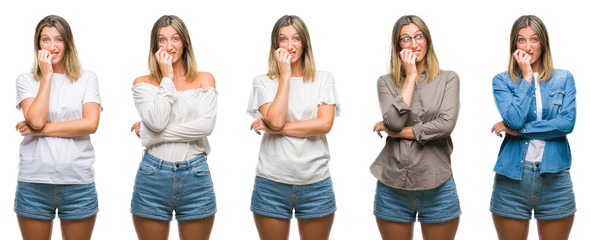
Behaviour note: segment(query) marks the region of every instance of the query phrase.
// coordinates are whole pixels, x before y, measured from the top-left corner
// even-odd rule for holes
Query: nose
[[[52,41],[49,49],[52,53],[56,48],[55,43]]]
[[[417,43],[415,39],[416,38],[412,38],[410,46],[412,48],[416,48],[418,44]]]
[[[532,44],[528,41],[526,41],[525,51],[526,49],[526,51],[530,51],[532,48]]]
[[[172,46],[171,42],[168,41],[166,44],[166,50],[168,51],[172,50]]]
[[[287,46],[287,50],[292,50],[293,48],[293,42],[289,40]]]

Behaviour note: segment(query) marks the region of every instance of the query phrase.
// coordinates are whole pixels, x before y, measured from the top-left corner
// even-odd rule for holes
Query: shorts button
[[[180,166],[180,164],[177,163],[176,166],[178,169]]]

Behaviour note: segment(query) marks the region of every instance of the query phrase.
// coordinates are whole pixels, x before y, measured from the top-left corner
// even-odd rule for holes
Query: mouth
[[[293,58],[296,54],[296,52],[291,52],[290,54]]]
[[[58,55],[58,53],[53,53],[50,55],[54,56]]]

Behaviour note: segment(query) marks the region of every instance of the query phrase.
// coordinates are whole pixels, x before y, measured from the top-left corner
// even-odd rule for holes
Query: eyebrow
[[[175,33],[171,35],[169,36],[179,36],[179,34],[177,33]],[[160,33],[158,36],[162,36],[166,37],[166,35]]]
[[[416,31],[414,33],[415,35],[413,36],[420,35],[422,34],[423,35],[425,34],[420,30]],[[399,37],[401,37],[405,35],[409,35],[409,33],[403,33],[399,35],[401,36]]]

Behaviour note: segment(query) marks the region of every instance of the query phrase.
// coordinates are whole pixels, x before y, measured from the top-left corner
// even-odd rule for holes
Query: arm
[[[209,136],[212,132],[215,125],[217,109],[217,94],[215,89],[208,89],[204,94],[196,107],[199,109],[199,116],[193,120],[178,124],[169,124],[159,134],[153,134],[148,131],[141,132],[142,138],[142,144],[145,146],[149,146],[157,143],[166,142],[188,142],[197,140]]]
[[[260,106],[259,111],[262,115],[265,122],[271,129],[276,130],[283,128],[287,121],[288,103],[289,87],[289,83],[291,76],[291,55],[284,49],[280,48],[275,51],[275,54],[279,67],[280,74],[278,79],[279,83],[276,95],[273,101]]]
[[[83,105],[83,117],[80,119],[64,122],[46,123],[41,130],[36,130],[31,127],[25,122],[21,122],[17,123],[17,127],[21,133],[22,136],[32,135],[39,136],[66,137],[70,137],[83,136],[95,133],[98,127],[100,112],[100,105],[95,102],[88,102]]]
[[[324,103],[318,106],[318,117],[311,119],[302,121],[294,122],[287,122],[282,129],[278,130],[274,130],[269,127],[262,119],[258,119],[253,122],[251,126],[251,130],[254,130],[258,135],[260,130],[264,131],[269,134],[278,134],[295,137],[308,137],[320,135],[329,133],[331,129],[333,123],[335,112],[335,105],[329,105]]]
[[[575,124],[576,116],[576,90],[573,76],[568,72],[565,81],[565,89],[563,97],[561,109],[558,114],[554,118],[546,120],[527,122],[519,131],[519,135],[526,138],[546,140],[564,136],[572,132]],[[558,95],[553,97],[562,97]]]
[[[32,128],[36,130],[43,128],[47,121],[49,108],[49,101],[51,85],[51,79],[53,75],[53,71],[51,63],[51,59],[52,55],[46,50],[39,50],[38,55],[38,59],[42,74],[40,81],[39,91],[35,97],[24,99],[20,104],[25,120],[29,125]],[[23,78],[22,81],[17,81],[17,90],[21,90],[25,83]]]
[[[384,77],[380,77],[378,81],[378,95],[381,112],[383,117],[383,121],[389,129],[400,130],[404,127],[408,117],[410,114],[410,108],[401,95],[397,95],[393,88],[387,85],[388,78]]]
[[[146,127],[155,132],[160,132],[165,128],[168,123],[172,104],[176,102],[178,96],[174,85],[171,79],[167,77],[163,78],[158,88],[157,94],[153,94],[149,89],[144,86],[138,86],[139,83],[149,83],[146,76],[137,78],[134,82],[133,93],[134,101],[142,122]]]
[[[373,131],[377,133],[379,137],[383,137],[382,136],[380,132],[385,131],[387,135],[393,138],[400,138],[412,140],[415,140],[416,138],[413,131],[411,127],[403,127],[401,130],[397,131],[392,130],[385,125],[383,121],[382,121],[375,124]]]
[[[509,127],[513,129],[521,129],[524,125],[527,118],[527,115],[534,98],[535,86],[528,81],[521,81],[520,84],[513,94],[506,81],[513,81],[508,77],[506,78],[501,76],[508,73],[502,73],[495,76],[493,80],[493,90],[495,102],[498,110],[502,118],[502,121]]]
[[[457,120],[460,106],[459,100],[460,96],[460,85],[458,76],[454,73],[451,74],[446,80],[442,102],[440,106],[438,117],[428,122],[420,122],[412,126],[411,127],[417,141],[421,144],[423,144],[430,140],[442,138],[450,136],[450,135],[454,128]],[[441,78],[440,80],[445,80]]]

